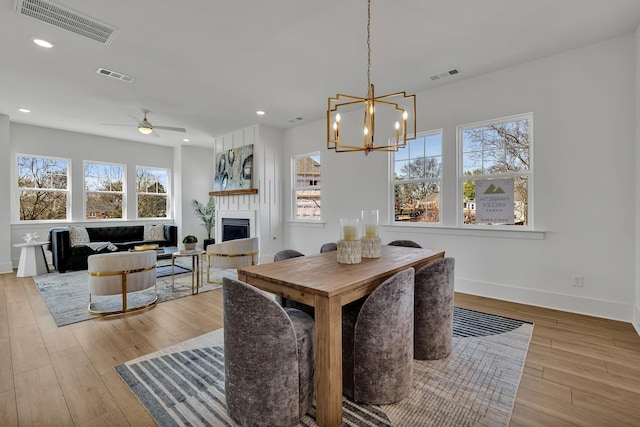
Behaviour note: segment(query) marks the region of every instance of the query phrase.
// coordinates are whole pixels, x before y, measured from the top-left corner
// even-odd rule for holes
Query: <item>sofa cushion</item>
[[[144,227],[141,225],[137,226],[121,226],[99,227],[92,227],[88,228],[88,231],[91,241],[100,242],[109,242],[116,243],[120,242],[143,241],[143,233]]]
[[[164,224],[156,225],[146,224],[144,226],[143,241],[152,241],[165,240],[164,229]]]
[[[90,242],[89,234],[86,228],[82,226],[69,225],[70,242],[72,247],[83,245]]]

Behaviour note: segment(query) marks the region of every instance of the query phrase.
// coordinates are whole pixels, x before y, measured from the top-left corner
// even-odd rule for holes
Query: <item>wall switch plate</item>
[[[584,287],[584,279],[583,275],[581,275],[573,274],[572,277],[571,282],[573,287]]]

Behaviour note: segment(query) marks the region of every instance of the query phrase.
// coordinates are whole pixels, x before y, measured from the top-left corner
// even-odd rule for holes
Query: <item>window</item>
[[[293,157],[293,175],[295,180],[294,187],[294,216],[296,220],[312,220],[319,221],[321,218],[321,189],[320,185],[321,179],[321,161],[319,152],[314,152]]]
[[[166,218],[168,209],[169,197],[168,191],[169,187],[169,171],[165,169],[161,169],[141,167],[136,167],[136,174],[137,210],[137,218]]]
[[[124,189],[124,165],[90,162],[84,162],[84,169],[85,209],[85,218],[93,220],[96,219],[119,219],[123,218]]]
[[[402,222],[439,223],[441,202],[440,191],[442,183],[442,130],[417,135],[416,139],[408,141],[406,146],[394,153],[392,161],[394,209],[394,221]]]
[[[25,155],[18,155],[17,164],[17,182],[19,202],[19,221],[53,220],[67,220],[70,212],[69,205],[70,201],[69,182],[69,160],[46,157],[37,157]]]
[[[502,225],[516,225],[527,226],[531,225],[530,205],[532,172],[531,156],[533,119],[532,114],[526,114],[458,127],[458,138],[462,161],[459,178],[462,197],[460,202],[463,207],[461,220],[463,224]]]

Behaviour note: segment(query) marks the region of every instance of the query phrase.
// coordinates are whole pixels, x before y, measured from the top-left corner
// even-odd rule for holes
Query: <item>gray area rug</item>
[[[85,270],[62,273],[56,272],[35,276],[34,281],[57,325],[61,326],[97,318],[88,312],[89,299],[88,288],[88,274]],[[171,281],[171,265],[159,265],[157,269],[159,273],[157,281],[158,303],[172,300],[191,295],[191,260],[176,259],[175,286],[172,290]],[[122,306],[122,298],[118,295],[112,296],[93,296],[92,301],[92,308],[99,310],[112,310]],[[151,287],[150,289],[128,294],[127,301],[128,306],[140,305],[153,299],[154,291]],[[210,273],[211,279],[221,281],[223,277],[237,278],[236,270],[212,268]],[[201,293],[220,288],[220,284],[212,284],[206,283],[206,269],[203,273],[203,286],[198,290]]]
[[[343,398],[343,426],[508,426],[533,328],[531,323],[455,307],[454,315],[454,347],[451,355],[445,359],[433,361],[414,361],[414,388],[409,397],[393,405],[365,405]],[[224,362],[223,333],[220,329],[114,367],[117,372],[160,426],[202,425],[207,426],[234,426],[226,413],[224,390]],[[300,426],[315,426],[315,407],[301,421]]]

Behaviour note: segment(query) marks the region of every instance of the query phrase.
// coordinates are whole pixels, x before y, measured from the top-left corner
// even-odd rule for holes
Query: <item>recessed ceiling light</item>
[[[50,48],[54,47],[54,44],[45,40],[37,38],[32,38],[32,41],[37,45],[44,48]]]
[[[17,111],[19,111],[23,113],[30,113],[31,111],[30,109],[22,107],[21,107],[17,109],[19,110]]]
[[[255,112],[257,113],[256,114],[261,116],[264,115],[265,115],[265,111],[259,110]]]
[[[183,142],[190,142],[190,139],[186,138],[185,139],[184,137]]]

